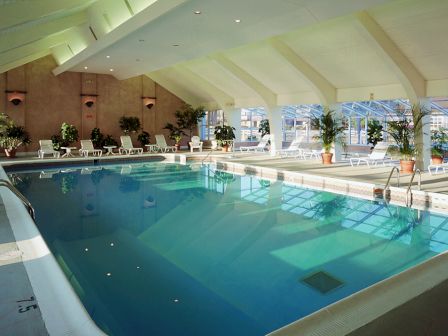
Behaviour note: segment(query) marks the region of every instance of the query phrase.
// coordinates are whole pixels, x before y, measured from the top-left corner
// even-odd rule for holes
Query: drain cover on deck
[[[312,274],[301,279],[301,283],[302,282],[324,294],[325,294],[337,288],[342,286],[344,283],[326,272],[322,271],[317,272]]]

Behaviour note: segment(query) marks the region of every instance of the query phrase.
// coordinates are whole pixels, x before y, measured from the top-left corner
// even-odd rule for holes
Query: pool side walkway
[[[11,335],[48,335],[37,303],[37,307],[33,308],[33,290],[30,283],[5,210],[0,198],[0,283],[2,290],[0,294],[0,334]],[[448,279],[447,281],[392,311],[385,314],[376,320],[350,334],[352,336],[366,336],[382,334],[387,335],[445,335],[448,327],[448,322],[445,318],[448,312],[448,304],[438,298],[448,296]],[[342,179],[373,183],[384,186],[391,167],[382,167],[368,168],[364,165],[357,167],[351,167],[347,161],[324,167],[317,159],[307,161],[291,158],[272,157],[267,154],[255,154],[225,153],[215,152],[210,155],[221,160],[236,162],[249,165],[260,166]],[[431,175],[423,172],[422,179],[422,190],[444,194],[448,194],[448,174]],[[0,163],[25,162],[48,162],[53,160],[42,160],[31,157],[20,157],[10,160],[4,158],[0,159]],[[208,153],[198,153],[180,152],[201,161]],[[78,161],[84,159],[77,157],[73,159],[57,159],[57,161]],[[407,185],[410,176],[402,176],[402,185]],[[116,156],[109,159],[126,158],[125,156]]]

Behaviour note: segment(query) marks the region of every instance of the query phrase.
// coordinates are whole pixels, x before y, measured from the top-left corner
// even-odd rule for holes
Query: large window
[[[201,139],[206,140],[214,140],[215,138],[214,131],[216,126],[221,125],[223,124],[224,114],[222,110],[214,110],[212,111],[206,111],[206,114],[203,119],[201,123],[201,130],[200,135]]]
[[[252,108],[248,109],[241,109],[241,141],[245,142],[246,141],[259,141],[261,137],[261,133],[259,132],[259,128],[261,120],[266,119],[266,114],[263,108]]]

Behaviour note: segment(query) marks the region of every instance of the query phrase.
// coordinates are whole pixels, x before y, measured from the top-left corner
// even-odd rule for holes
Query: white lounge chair
[[[100,149],[95,149],[91,140],[80,140],[81,145],[81,149],[79,151],[80,156],[88,157],[89,154],[93,154],[95,156],[102,156],[102,150]]]
[[[372,164],[377,167],[378,163],[382,163],[384,167],[386,161],[390,161],[390,158],[387,157],[387,152],[385,151],[373,151],[372,153],[365,157],[356,157],[350,158],[350,163],[352,167],[356,164],[358,166],[359,166],[361,162],[365,162],[369,168],[371,164]]]
[[[437,174],[440,168],[442,171],[442,173],[446,173],[448,169],[448,162],[445,162],[441,164],[433,164],[431,160],[431,164],[427,166],[428,171],[430,174],[431,175],[433,174],[432,169],[434,169],[434,174]]]
[[[40,149],[39,149],[37,153],[39,158],[43,159],[45,154],[51,154],[54,156],[52,157],[58,158],[60,157],[60,153],[59,151],[55,151],[53,147],[53,143],[52,140],[39,140]]]
[[[157,147],[158,146],[162,152],[166,152],[170,150],[173,152],[177,151],[175,146],[168,146],[165,139],[164,135],[160,134],[159,135],[155,135]]]
[[[270,140],[270,136],[269,134],[265,134],[260,141],[257,146],[242,146],[239,148],[241,152],[247,151],[247,152],[251,151],[258,152],[264,152],[269,140]]]
[[[189,142],[191,152],[193,152],[195,148],[199,149],[200,152],[202,152],[202,150],[203,142],[201,141],[199,136],[194,136],[190,139],[192,140]]]
[[[143,148],[139,148],[133,147],[132,141],[130,136],[120,136],[121,145],[122,145],[119,149],[119,153],[122,154],[133,154],[131,153],[143,154]]]
[[[303,138],[304,137],[300,137],[291,142],[291,143],[288,148],[280,150],[277,153],[282,157],[296,156],[301,154],[300,153],[303,151],[303,148],[300,148]]]

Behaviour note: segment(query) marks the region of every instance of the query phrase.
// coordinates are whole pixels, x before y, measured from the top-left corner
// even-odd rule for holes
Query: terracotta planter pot
[[[178,143],[174,145],[176,149],[176,152],[180,150],[180,143],[179,145]]]
[[[222,152],[228,152],[229,150],[229,145],[222,145]]]
[[[412,174],[414,170],[415,162],[414,160],[400,160],[400,168],[401,168],[400,172],[404,173],[408,173]]]
[[[333,153],[321,153],[322,158],[322,162],[325,166],[326,165],[332,164],[332,161]]]
[[[9,158],[15,158],[16,156],[16,149],[10,149],[12,150],[5,149],[5,153],[8,159]]]
[[[432,158],[432,163],[435,164],[442,164],[443,162],[443,157],[435,155],[433,155]]]

